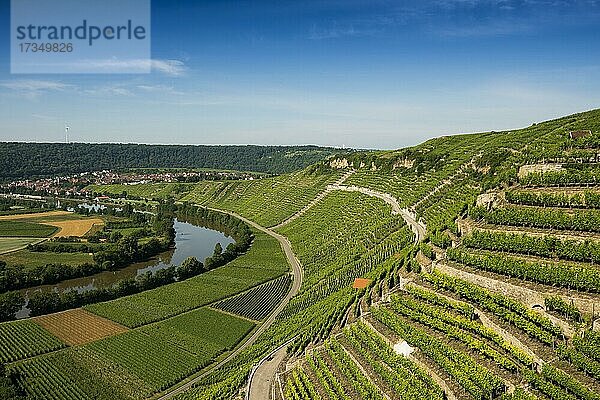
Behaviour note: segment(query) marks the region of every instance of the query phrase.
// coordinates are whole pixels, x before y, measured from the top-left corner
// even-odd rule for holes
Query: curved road
[[[202,373],[184,384],[173,389],[162,395],[159,399],[169,399],[189,389],[196,383],[213,371],[233,359],[242,351],[246,349],[254,343],[263,332],[271,326],[277,316],[284,308],[288,303],[290,299],[298,293],[303,279],[303,271],[299,262],[292,250],[289,240],[285,237],[277,233],[233,212],[206,207],[211,210],[231,215],[241,220],[255,228],[269,235],[278,240],[292,269],[293,279],[292,287],[286,296],[279,305],[269,316],[253,333],[248,339],[225,358]]]
[[[271,326],[277,316],[284,308],[292,297],[298,293],[303,279],[303,271],[299,261],[293,252],[289,240],[284,236],[258,224],[234,212],[208,207],[204,207],[211,210],[231,215],[278,240],[292,269],[293,279],[292,288],[276,309],[269,316],[254,332],[247,340],[224,359],[184,384],[175,388],[159,397],[160,400],[169,399],[189,389],[196,383],[213,371],[233,359],[241,352],[253,344],[263,332]],[[326,186],[326,190],[322,192],[320,197],[333,190],[338,190],[351,192],[356,191],[383,200],[391,206],[393,214],[400,214],[405,221],[412,229],[415,234],[415,242],[423,240],[426,234],[425,226],[416,220],[409,210],[401,208],[398,202],[392,195],[361,187],[336,184]],[[268,398],[271,379],[285,353],[283,346],[265,362],[258,366],[255,372],[255,378],[250,383],[250,399],[256,399]],[[320,200],[319,196],[306,207],[276,227],[284,225],[302,214]],[[267,397],[264,397],[266,391]]]

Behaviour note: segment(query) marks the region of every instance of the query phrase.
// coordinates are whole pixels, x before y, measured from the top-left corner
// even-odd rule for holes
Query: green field
[[[0,362],[5,363],[49,352],[67,346],[52,335],[39,325],[29,320],[0,323]]]
[[[255,232],[255,240],[248,252],[224,266],[210,271],[184,281],[103,303],[94,304],[84,307],[88,310],[102,316],[129,327],[136,327],[163,319],[216,301],[240,292],[281,275],[288,270],[288,264],[282,253],[279,243],[269,236],[260,232]]]
[[[0,237],[34,237],[41,238],[50,236],[56,232],[58,228],[52,226],[29,222],[1,220],[0,223]]]
[[[77,398],[104,399],[145,398],[168,387],[205,366],[220,353],[235,346],[254,325],[250,322],[209,309],[200,309],[144,328],[101,340],[80,348],[71,348],[12,365],[9,370],[19,372],[21,384],[27,388],[28,394],[46,399]]]
[[[2,253],[9,252],[27,245],[27,244],[32,243],[37,241],[37,239],[29,238],[16,238],[0,237],[0,254]]]
[[[211,359],[225,349],[230,349],[255,326],[252,322],[206,308],[201,308],[164,321],[141,328],[140,332],[163,341],[173,343],[178,347],[207,360]]]
[[[25,249],[1,255],[0,256],[0,260],[4,261],[8,264],[21,266],[29,268],[33,268],[43,266],[47,264],[55,264],[78,265],[86,263],[93,263],[93,256],[87,253],[64,253],[42,252],[32,252]]]

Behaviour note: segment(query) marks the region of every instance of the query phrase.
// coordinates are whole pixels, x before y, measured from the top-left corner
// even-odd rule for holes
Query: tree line
[[[39,285],[52,284],[69,279],[82,277],[109,270],[114,270],[132,263],[145,260],[169,249],[174,243],[175,233],[172,213],[159,209],[156,215],[136,213],[131,209],[124,209],[118,215],[125,216],[130,219],[123,224],[128,227],[139,227],[151,222],[152,229],[144,228],[139,229],[127,235],[123,235],[119,232],[100,231],[89,238],[87,243],[75,242],[79,238],[62,238],[28,246],[28,250],[35,252],[41,251],[64,252],[84,252],[93,253],[93,263],[86,263],[75,265],[53,263],[32,267],[25,267],[21,265],[10,265],[0,260],[0,293]],[[155,235],[145,243],[140,244],[138,239],[150,235]],[[118,226],[118,222],[109,222],[108,226]],[[101,239],[106,242],[100,244]]]
[[[132,144],[45,143],[24,143],[6,142],[0,144],[0,180],[50,176],[111,169],[146,168],[204,168],[273,173],[284,173],[300,169],[326,158],[339,150],[334,148],[313,146],[257,146],[253,145],[235,146],[156,145]]]

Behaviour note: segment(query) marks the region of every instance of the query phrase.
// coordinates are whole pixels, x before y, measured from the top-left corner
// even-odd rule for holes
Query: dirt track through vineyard
[[[195,384],[214,370],[222,366],[233,359],[240,353],[252,345],[273,323],[278,315],[285,307],[291,298],[297,294],[302,283],[303,275],[303,271],[300,263],[296,256],[293,252],[289,240],[285,237],[246,218],[232,212],[211,208],[207,208],[211,210],[231,215],[239,219],[257,229],[275,238],[280,244],[291,267],[293,278],[292,286],[285,298],[280,303],[277,307],[257,329],[244,342],[225,358],[202,373],[183,384],[171,390],[167,390],[159,399],[168,399],[184,392],[189,389]]]

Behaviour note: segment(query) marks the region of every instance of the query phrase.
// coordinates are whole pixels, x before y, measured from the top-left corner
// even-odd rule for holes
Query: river
[[[218,231],[184,222],[175,219],[174,226],[176,233],[174,249],[161,253],[147,261],[135,263],[116,271],[105,271],[86,277],[67,280],[51,285],[44,285],[25,289],[21,292],[26,296],[35,291],[57,291],[64,292],[70,290],[75,290],[83,292],[99,288],[109,287],[120,280],[140,275],[150,271],[154,271],[166,268],[172,265],[179,265],[188,257],[193,256],[202,261],[212,255],[216,244],[220,243],[224,250],[229,243],[234,243],[234,239]],[[17,313],[17,318],[25,318],[29,316],[30,311],[26,306]]]

